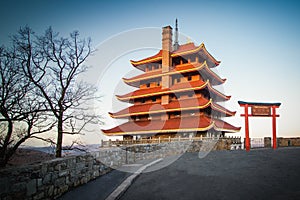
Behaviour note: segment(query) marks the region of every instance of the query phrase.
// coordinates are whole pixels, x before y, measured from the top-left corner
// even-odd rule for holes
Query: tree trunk
[[[6,153],[4,155],[0,155],[0,168],[4,168],[6,166],[10,159],[12,157],[16,150],[8,149],[7,149]]]
[[[56,157],[61,157],[62,155],[62,149],[63,133],[63,118],[61,114],[58,119],[58,130],[56,151]]]
[[[6,165],[8,161],[9,160],[7,160],[5,155],[0,155],[0,168],[4,168]]]
[[[1,168],[5,167],[8,162],[10,157],[8,157],[9,143],[10,140],[12,135],[13,129],[13,122],[10,120],[8,120],[8,127],[6,137],[2,147],[0,149],[0,168]]]

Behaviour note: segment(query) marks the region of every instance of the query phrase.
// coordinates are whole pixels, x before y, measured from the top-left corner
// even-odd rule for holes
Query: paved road
[[[58,199],[63,200],[104,200],[114,189],[118,187],[118,185],[122,183],[122,182],[131,174],[116,170],[113,170],[113,171],[90,182],[84,185],[78,187],[65,194],[61,197]]]
[[[204,159],[199,159],[197,153],[189,153],[184,155],[172,164],[157,171],[141,174],[128,189],[121,198],[122,200],[161,199],[228,199],[232,200],[237,199],[253,199],[257,200],[262,199],[300,199],[300,148],[282,148],[275,150],[270,149],[252,150],[250,152],[240,151],[216,151],[210,152]],[[156,167],[163,163],[159,163],[149,169]]]
[[[110,194],[116,191],[121,184],[125,187],[130,186],[130,184],[126,183],[127,178],[129,178],[135,174],[132,173],[136,173],[141,168],[161,159],[152,159],[150,160],[143,160],[138,162],[134,164],[121,166],[118,170],[114,170],[109,173],[98,178],[85,184],[73,189],[59,198],[61,200],[103,200],[108,198]],[[171,159],[167,158],[166,161]]]
[[[242,199],[244,200],[253,199],[257,200],[262,199],[300,199],[300,148],[282,148],[276,150],[268,149],[252,150],[248,152],[242,150],[236,151],[212,151],[206,157],[199,159],[197,153],[189,153],[185,154],[178,159],[175,156],[166,158],[162,161],[154,165],[147,168],[144,172],[151,171],[149,172],[140,174],[133,183],[121,197],[122,200],[149,199],[220,199],[229,200]],[[75,189],[61,197],[62,200],[75,200],[79,199],[90,200],[96,200],[104,199],[129,177],[132,173],[126,173],[122,171],[115,170],[97,179]],[[126,170],[133,172],[141,167],[142,165],[153,161],[141,161],[141,165],[123,166]],[[169,165],[168,164],[175,160],[175,162]]]

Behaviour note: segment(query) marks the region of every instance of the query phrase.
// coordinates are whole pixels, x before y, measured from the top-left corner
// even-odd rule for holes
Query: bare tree
[[[82,132],[88,123],[97,123],[97,116],[88,112],[87,103],[92,99],[96,89],[93,85],[87,84],[86,82],[75,80],[89,68],[83,64],[91,54],[91,43],[90,39],[86,40],[79,38],[79,33],[76,31],[70,34],[70,37],[59,37],[59,33],[54,33],[51,28],[47,29],[44,35],[33,39],[31,30],[27,27],[21,29],[18,36],[14,37],[15,44],[18,44],[18,48],[25,50],[26,54],[22,63],[23,69],[30,82],[34,84],[38,90],[40,96],[46,100],[47,106],[51,111],[54,117],[57,121],[57,130],[56,157],[61,157],[62,150],[63,134],[77,134]]]
[[[56,157],[61,157],[63,134],[81,134],[88,123],[99,123],[99,117],[90,112],[88,103],[94,98],[95,87],[84,82],[76,80],[80,74],[84,73],[88,68],[83,64],[91,53],[90,40],[81,40],[77,31],[73,32],[69,38],[61,38],[49,28],[43,36],[36,36],[29,27],[23,27],[12,39],[13,48],[9,49],[0,48],[0,79],[1,83],[0,94],[0,167],[5,166],[18,147],[28,139],[33,138],[40,139],[47,142],[54,143],[51,139],[37,135],[49,131],[55,126],[57,127]],[[69,148],[74,148],[72,144]]]
[[[37,97],[33,85],[20,69],[21,64],[19,59],[16,56],[16,51],[14,48],[10,51],[2,47],[0,50],[0,79],[1,83],[0,92],[0,167],[4,167],[20,145],[30,138],[42,133],[49,131],[53,127],[54,123],[47,114],[47,109],[45,106],[43,99]]]

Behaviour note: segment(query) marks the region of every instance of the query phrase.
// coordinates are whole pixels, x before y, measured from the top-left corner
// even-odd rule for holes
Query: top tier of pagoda
[[[197,136],[202,135],[224,135],[225,132],[236,132],[241,129],[233,126],[220,119],[229,116],[234,116],[235,112],[230,111],[217,103],[229,100],[230,96],[224,95],[212,86],[223,84],[227,80],[221,78],[214,72],[211,69],[221,64],[207,50],[204,44],[197,46],[193,43],[189,43],[181,45],[178,44],[178,30],[176,22],[175,39],[174,45],[172,45],[172,28],[169,26],[163,27],[162,36],[162,49],[155,55],[136,61],[130,60],[131,64],[138,69],[144,71],[144,74],[129,78],[123,78],[124,82],[128,85],[139,88],[134,91],[123,95],[116,95],[118,100],[134,104],[128,108],[119,111],[115,113],[109,113],[112,118],[127,118],[128,122],[108,130],[102,130],[107,136],[122,136],[126,139],[130,139],[134,136],[149,137],[173,137],[178,134],[183,137]]]

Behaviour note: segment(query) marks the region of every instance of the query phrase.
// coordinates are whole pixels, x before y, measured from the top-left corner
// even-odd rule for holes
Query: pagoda
[[[144,72],[143,74],[130,78],[123,78],[124,83],[137,88],[135,91],[121,95],[116,95],[117,99],[124,102],[132,103],[133,105],[127,108],[114,113],[109,113],[112,118],[124,118],[129,120],[127,122],[113,128],[106,130],[101,130],[108,136],[123,136],[124,140],[136,138],[175,137],[220,136],[224,136],[226,132],[231,133],[238,132],[241,127],[236,127],[222,120],[223,117],[234,116],[236,112],[233,112],[220,105],[220,102],[228,101],[230,97],[223,94],[213,87],[222,84],[227,80],[220,77],[211,69],[217,67],[220,63],[206,49],[204,44],[197,46],[191,42],[185,44],[179,45],[178,40],[178,28],[176,19],[175,41],[172,45],[172,26],[163,27],[162,34],[162,49],[154,55],[137,61],[130,61],[134,67]]]

